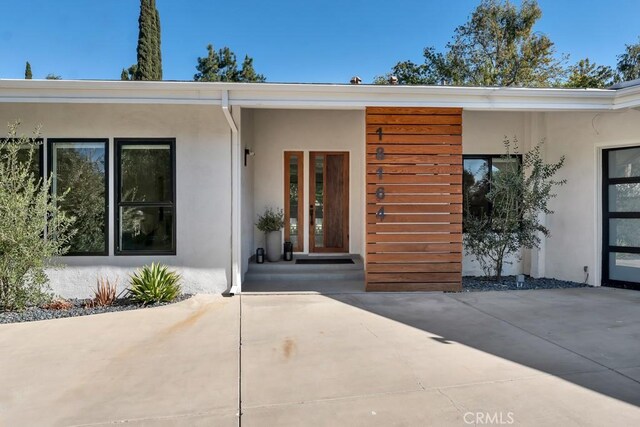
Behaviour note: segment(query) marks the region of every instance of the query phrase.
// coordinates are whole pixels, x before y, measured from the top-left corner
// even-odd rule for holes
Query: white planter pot
[[[281,258],[283,248],[282,237],[281,231],[275,231],[271,232],[266,232],[266,256],[269,262],[278,262]]]

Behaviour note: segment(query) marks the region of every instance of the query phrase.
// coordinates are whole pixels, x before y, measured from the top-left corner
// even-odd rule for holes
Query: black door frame
[[[615,151],[630,149],[638,149],[638,146],[607,149],[603,150],[602,163],[602,215],[603,219],[602,226],[602,270],[601,285],[604,286],[640,290],[640,283],[622,281],[609,279],[609,261],[610,253],[625,253],[640,254],[640,247],[627,247],[610,245],[610,224],[609,226],[610,219],[621,218],[636,218],[640,219],[640,212],[609,212],[609,186],[617,184],[627,184],[640,183],[640,177],[620,178],[609,178],[609,153]]]

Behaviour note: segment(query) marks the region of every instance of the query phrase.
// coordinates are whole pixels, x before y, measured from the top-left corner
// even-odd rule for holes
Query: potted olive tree
[[[266,257],[271,262],[279,261],[282,253],[282,238],[281,231],[284,226],[284,215],[282,209],[274,209],[269,207],[265,209],[263,214],[258,216],[258,221],[255,226],[261,231],[265,233],[266,247]]]

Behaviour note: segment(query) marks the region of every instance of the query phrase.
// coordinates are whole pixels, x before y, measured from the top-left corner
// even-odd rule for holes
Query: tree
[[[53,73],[49,73],[45,78],[45,79],[50,80],[60,80],[63,78],[59,75],[57,75]]]
[[[32,73],[31,66],[29,62],[27,60],[25,70],[25,79],[31,79],[33,78]]]
[[[247,55],[243,62],[242,69],[238,70],[236,55],[228,47],[224,47],[216,52],[212,44],[207,45],[208,56],[204,57],[198,57],[196,69],[199,72],[194,75],[194,81],[211,82],[262,82],[266,81],[264,76],[256,73],[253,64],[253,59]]]
[[[245,54],[245,58],[243,62],[242,68],[240,72],[240,82],[265,82],[266,78],[261,74],[257,74],[253,66],[253,60],[254,59]]]
[[[445,82],[453,85],[470,86],[521,86],[538,87],[554,85],[563,75],[563,63],[566,59],[556,59],[554,45],[547,36],[534,31],[534,26],[542,14],[536,0],[523,0],[519,9],[507,0],[482,0],[466,23],[456,28],[453,40],[447,44],[445,52],[438,52],[430,46],[423,51],[424,63],[419,66],[409,61],[399,62],[391,72],[398,72],[399,84],[432,84]]]
[[[602,88],[612,85],[615,75],[614,70],[608,66],[599,66],[592,62],[587,58],[586,58],[579,61],[568,69],[569,75],[567,81],[562,85],[571,88]]]
[[[8,138],[0,141],[0,310],[20,309],[30,305],[37,305],[51,298],[48,289],[48,278],[45,272],[46,267],[51,266],[50,261],[52,257],[62,255],[67,252],[69,242],[75,231],[71,228],[74,218],[68,216],[61,210],[57,208],[56,201],[50,197],[51,179],[41,180],[32,170],[38,143],[36,139],[18,135],[19,123],[9,124]],[[65,195],[59,196],[57,202],[63,200]]]
[[[640,78],[640,38],[638,43],[627,45],[625,45],[625,52],[617,57],[618,60],[617,65],[617,69],[620,75],[620,78],[624,81],[628,81]]]
[[[517,153],[517,140],[512,144],[510,140],[504,139],[506,152],[503,158],[508,166],[492,173],[487,198],[491,206],[491,217],[485,212],[475,216],[470,210],[469,203],[465,205],[464,228],[464,244],[467,254],[475,256],[486,276],[500,280],[505,258],[510,255],[518,257],[522,248],[539,248],[541,236],[550,237],[549,231],[540,219],[540,213],[549,214],[553,213],[548,207],[549,200],[556,196],[553,192],[554,188],[565,184],[567,180],[558,180],[553,177],[564,165],[564,156],[556,163],[546,164],[542,158],[541,151],[542,141],[530,151],[524,154],[522,163],[508,161],[512,156],[512,151]]]
[[[393,67],[391,72],[383,76],[376,77],[374,81],[375,84],[388,84],[390,76],[395,76],[398,80],[398,84],[413,85],[432,85],[440,83],[437,73],[433,69],[433,62],[421,64],[417,64],[409,60],[405,61],[399,62]],[[427,49],[432,52],[432,47]]]
[[[140,12],[138,21],[139,31],[137,49],[137,63],[128,68],[123,69],[121,73],[121,80],[162,80],[161,38],[160,19],[155,0],[140,0]]]

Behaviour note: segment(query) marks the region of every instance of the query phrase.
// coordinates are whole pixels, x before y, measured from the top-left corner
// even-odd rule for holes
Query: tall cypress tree
[[[154,33],[155,37],[154,50],[154,69],[156,77],[156,80],[162,80],[163,75],[162,68],[161,41],[161,30],[159,13],[155,4],[155,0],[151,0],[151,5],[154,12]]]
[[[150,0],[141,0],[140,4],[139,27],[139,33],[137,49],[137,67],[135,80],[155,80],[154,65],[154,40],[155,36],[153,27],[154,27],[153,21],[155,20],[155,15],[152,13]]]
[[[137,50],[137,68],[135,71],[135,80],[162,80],[162,73],[160,31],[160,27],[159,14],[157,10],[155,0],[141,0],[140,4],[139,29],[139,34]]]
[[[30,63],[27,60],[25,70],[25,79],[32,79],[32,72]]]

